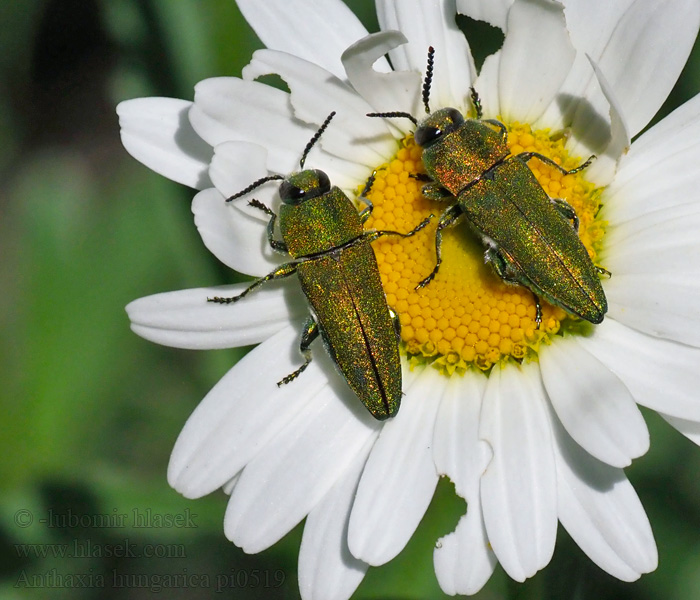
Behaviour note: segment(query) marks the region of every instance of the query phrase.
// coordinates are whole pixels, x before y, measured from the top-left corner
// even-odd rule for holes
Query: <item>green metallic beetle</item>
[[[434,49],[430,47],[422,98],[428,116],[419,123],[412,115],[402,112],[372,113],[368,116],[409,118],[416,126],[413,139],[423,148],[422,158],[428,177],[421,191],[425,197],[435,200],[456,199],[455,203],[442,214],[437,225],[435,244],[437,260],[434,270],[416,287],[424,287],[436,276],[441,263],[442,230],[464,217],[486,247],[485,259],[503,281],[528,287],[535,297],[537,329],[542,321],[540,297],[576,316],[596,324],[602,322],[607,309],[607,301],[598,275],[610,273],[594,265],[578,235],[578,218],[573,208],[564,199],[550,199],[528,166],[529,159],[536,158],[566,174],[573,174],[587,167],[595,156],[574,169],[566,170],[549,158],[535,152],[510,153],[505,125],[497,120],[483,119],[481,105],[476,91],[472,88],[472,99],[476,112],[476,119],[466,119],[456,108],[444,108],[430,114],[428,101],[432,76]]]
[[[239,295],[229,298],[213,297],[208,301],[225,304],[239,301],[256,288],[268,281],[284,278],[296,273],[310,306],[311,314],[301,335],[300,349],[306,360],[302,366],[281,380],[278,385],[289,383],[303,372],[311,361],[310,345],[320,334],[332,359],[351,388],[374,417],[381,420],[395,416],[399,409],[402,392],[401,362],[398,347],[398,320],[387,304],[371,242],[385,235],[412,236],[428,224],[430,217],[406,234],[390,231],[364,231],[363,224],[372,212],[372,204],[364,197],[373,182],[373,176],[369,178],[362,199],[368,206],[359,213],[350,199],[337,187],[331,186],[328,176],[321,170],[303,170],[306,157],[336,113],[331,113],[306,147],[300,161],[300,171],[285,177],[275,175],[262,178],[226,200],[231,201],[247,194],[267,181],[283,180],[278,191],[282,202],[279,214],[279,223],[282,240],[275,239],[274,233],[277,214],[256,199],[248,203],[270,216],[267,230],[268,240],[273,249],[289,254],[293,259],[253,283]]]

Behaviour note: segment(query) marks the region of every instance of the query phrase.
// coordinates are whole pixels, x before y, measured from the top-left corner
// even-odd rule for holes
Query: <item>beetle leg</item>
[[[411,173],[413,174],[409,174],[409,177],[416,180],[424,182],[431,182],[433,181],[431,177],[425,173]]]
[[[497,248],[491,245],[487,245],[484,256],[485,262],[491,265],[501,279],[508,283],[516,285],[521,285],[510,265],[509,261],[499,252]]]
[[[406,233],[397,232],[392,230],[383,230],[367,231],[357,238],[356,238],[355,243],[359,243],[360,241],[367,242],[373,242],[377,239],[386,235],[396,235],[405,238],[411,237],[427,226],[434,215],[431,214],[412,230]]]
[[[301,367],[285,377],[277,383],[278,387],[279,387],[290,382],[299,376],[308,366],[312,359],[311,352],[309,348],[310,344],[317,338],[320,332],[318,324],[313,317],[311,317],[305,322],[300,343],[300,352],[304,355],[305,361]]]
[[[442,213],[438,223],[435,236],[436,265],[429,275],[418,284],[415,289],[419,289],[426,286],[436,276],[442,261],[441,255],[442,233],[443,229],[453,224],[462,216],[463,212],[459,204],[455,204]]]
[[[525,287],[517,277],[515,269],[512,268],[509,260],[500,253],[496,247],[488,245],[485,254],[485,259],[487,263],[491,264],[499,277],[507,283],[518,285]],[[536,329],[539,329],[542,321],[542,309],[538,295],[530,289],[534,299],[536,311]]]
[[[348,243],[344,248],[350,247],[360,243],[371,243],[384,236],[389,235],[394,235],[406,238],[411,237],[426,227],[434,216],[431,214],[420,223],[412,230],[406,233],[399,232],[391,230],[371,230],[365,231],[359,236]]]
[[[608,270],[600,266],[596,265],[594,265],[594,267],[597,273],[602,276],[606,278],[610,278],[612,277],[612,273]]]
[[[542,320],[542,310],[539,298],[531,289],[535,303],[536,311],[536,329],[540,329],[540,327]]]
[[[284,253],[288,253],[287,245],[283,241],[274,239],[274,229],[277,216],[273,211],[264,204],[256,199],[251,199],[248,204],[266,213],[270,218],[267,228],[267,233],[269,244],[275,250]]]
[[[393,324],[397,339],[397,343],[401,341],[401,325],[399,316],[397,312],[393,308],[389,307],[389,312],[391,316]]]
[[[362,224],[364,224],[370,216],[374,208],[373,202],[367,198],[361,195],[358,199],[367,205],[359,214],[360,219]]]
[[[222,304],[228,304],[237,302],[259,286],[269,281],[288,277],[296,272],[298,264],[297,262],[291,262],[280,265],[276,270],[261,278],[255,281],[241,293],[233,297],[219,297],[207,298],[207,301]]]
[[[541,161],[555,168],[565,175],[577,173],[589,166],[596,157],[595,155],[591,155],[584,163],[570,170],[565,169],[550,158],[536,152],[523,152],[515,156],[524,162],[528,162],[531,158],[536,157]]]
[[[566,218],[572,221],[574,231],[578,233],[579,227],[579,219],[574,209],[566,200],[558,198],[549,198],[556,210]]]
[[[367,194],[370,192],[376,178],[377,170],[375,169],[367,180],[361,194],[361,198],[366,199]]]
[[[487,119],[483,121],[499,128],[502,136],[502,142],[507,143],[508,138],[508,134],[506,126],[501,122],[495,119]]]
[[[440,201],[444,201],[445,199],[453,197],[449,191],[437,182],[430,182],[424,184],[421,189],[421,192],[424,197],[429,200]]]

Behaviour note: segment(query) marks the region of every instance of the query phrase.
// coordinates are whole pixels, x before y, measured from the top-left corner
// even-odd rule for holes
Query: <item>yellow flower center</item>
[[[500,361],[511,359],[519,361],[535,358],[540,344],[561,331],[563,323],[576,321],[561,308],[541,301],[542,321],[540,328],[535,327],[536,308],[533,294],[525,287],[505,284],[484,261],[484,247],[463,222],[443,230],[442,264],[436,277],[424,288],[416,290],[416,285],[429,274],[435,265],[435,232],[439,215],[449,206],[448,202],[429,201],[421,195],[422,183],[410,175],[425,173],[421,160],[421,150],[410,135],[403,140],[394,160],[378,168],[375,181],[368,196],[375,208],[365,227],[371,229],[407,232],[432,213],[436,216],[425,230],[410,238],[387,236],[373,243],[388,304],[400,315],[402,347],[412,362],[431,362],[445,373],[463,372],[472,366],[485,371]],[[549,197],[565,199],[575,210],[580,220],[579,236],[594,262],[604,231],[604,223],[596,219],[599,207],[600,190],[585,180],[585,170],[568,176],[536,159],[531,159],[529,166]],[[534,131],[527,125],[507,124],[509,145],[513,154],[534,151],[551,158],[567,170],[581,165],[582,159],[568,156],[564,148],[565,138],[550,137],[548,130]]]

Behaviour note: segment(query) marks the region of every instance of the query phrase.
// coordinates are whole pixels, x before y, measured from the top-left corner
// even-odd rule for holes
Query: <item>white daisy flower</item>
[[[447,475],[469,507],[454,531],[437,542],[433,560],[439,584],[447,594],[474,594],[487,582],[498,562],[513,579],[521,582],[549,564],[559,521],[594,563],[621,580],[632,581],[657,567],[657,551],[646,513],[622,469],[647,450],[650,438],[637,404],[654,409],[683,434],[700,444],[700,272],[699,253],[700,97],[695,98],[629,144],[661,106],[685,63],[700,26],[698,1],[514,0],[376,0],[381,32],[370,35],[342,1],[238,0],[239,8],[268,49],[256,52],[240,78],[215,78],[197,84],[194,102],[161,98],[130,100],[119,105],[123,144],[133,156],[164,176],[200,190],[193,202],[194,219],[207,247],[230,268],[259,278],[284,260],[268,248],[265,215],[240,201],[223,201],[262,176],[298,171],[301,151],[329,112],[338,114],[311,153],[306,165],[325,171],[334,184],[354,195],[375,169],[379,170],[370,197],[376,207],[367,227],[410,231],[430,212],[440,213],[449,205],[423,199],[415,175],[422,167],[410,120],[367,118],[369,112],[404,111],[422,117],[421,87],[428,46],[436,48],[430,108],[453,107],[473,117],[470,86],[480,93],[485,117],[505,123],[511,152],[538,151],[570,169],[592,153],[598,157],[588,169],[566,176],[534,159],[528,163],[550,197],[566,199],[578,212],[580,237],[594,261],[613,273],[603,284],[610,309],[601,325],[581,324],[558,307],[543,303],[542,327],[535,328],[535,304],[530,291],[501,282],[483,262],[483,248],[463,223],[445,230],[442,267],[434,281],[418,291],[413,288],[433,269],[435,225],[410,239],[384,238],[374,244],[387,299],[401,318],[405,394],[397,417],[376,422],[351,392],[318,343],[311,366],[292,383],[277,388],[276,382],[302,364],[297,344],[308,306],[293,280],[266,285],[233,306],[206,303],[206,297],[239,294],[246,285],[182,291],[141,298],[127,307],[134,332],[152,341],[182,348],[217,348],[259,344],[212,389],[189,419],[174,448],[167,476],[173,488],[192,499],[223,487],[231,494],[224,522],[225,535],[248,553],[267,549],[306,517],[298,566],[302,598],[350,598],[370,565],[383,565],[402,551],[426,511],[440,476]],[[506,41],[477,74],[467,41],[454,23],[456,10],[503,28]],[[278,185],[272,181],[249,194],[276,209]],[[291,93],[254,81],[266,73],[280,74]]]

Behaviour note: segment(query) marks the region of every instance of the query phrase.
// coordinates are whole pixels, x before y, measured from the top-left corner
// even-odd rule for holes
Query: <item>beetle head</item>
[[[316,169],[307,169],[291,175],[284,180],[279,189],[280,198],[286,205],[297,205],[307,200],[319,197],[329,192],[331,188],[330,180],[324,171]]]
[[[431,113],[429,104],[430,92],[432,83],[434,63],[434,49],[431,45],[428,50],[428,58],[422,91],[422,99],[427,116],[420,122],[409,113],[400,111],[377,113],[368,113],[366,116],[388,118],[407,118],[415,124],[414,138],[416,143],[423,148],[431,146],[447,134],[459,128],[465,120],[462,114],[455,108],[443,108]],[[473,99],[478,102],[478,98],[473,90]],[[477,114],[480,115],[480,104],[477,108]]]
[[[445,135],[459,128],[464,122],[464,117],[458,109],[448,107],[440,109],[430,114],[420,122],[414,133],[414,138],[417,144],[424,148],[428,147],[435,143]]]
[[[306,200],[317,197],[329,192],[331,188],[329,178],[322,170],[303,170],[306,159],[310,151],[319,139],[336,113],[332,111],[306,146],[299,163],[302,170],[285,178],[281,175],[270,175],[257,180],[239,192],[227,198],[225,202],[229,202],[245,195],[269,181],[276,180],[284,180],[279,189],[280,197],[285,204],[296,205]]]

